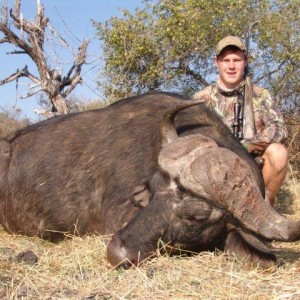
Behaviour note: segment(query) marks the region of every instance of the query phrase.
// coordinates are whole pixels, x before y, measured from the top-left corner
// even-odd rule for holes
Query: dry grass
[[[0,299],[7,299],[152,299],[300,299],[300,242],[290,243],[273,243],[279,252],[278,256],[285,264],[277,269],[262,270],[227,257],[222,253],[204,253],[191,257],[174,257],[160,256],[146,263],[139,268],[134,268],[127,271],[121,270],[112,270],[106,261],[105,252],[105,242],[109,237],[90,236],[82,238],[76,237],[57,244],[52,244],[37,238],[10,235],[0,229]],[[287,197],[293,200],[293,208],[300,219],[300,183],[289,181],[289,188],[285,187],[281,194],[277,208],[283,211],[291,204],[286,201]],[[17,254],[30,249],[37,255],[39,260],[36,264],[16,259]]]

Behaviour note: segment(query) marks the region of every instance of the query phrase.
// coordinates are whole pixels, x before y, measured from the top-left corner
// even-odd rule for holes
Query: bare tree
[[[82,80],[81,75],[82,67],[86,62],[87,54],[88,40],[83,40],[76,53],[73,65],[70,67],[65,76],[59,73],[57,69],[53,69],[47,60],[44,50],[44,45],[46,30],[47,27],[53,35],[63,44],[64,40],[59,36],[49,24],[49,19],[44,14],[44,8],[40,1],[41,0],[37,0],[37,10],[34,21],[29,21],[23,18],[20,12],[21,0],[15,0],[14,9],[9,10],[8,6],[3,6],[2,9],[0,24],[0,30],[4,35],[0,40],[0,44],[8,43],[16,46],[18,49],[9,54],[24,54],[28,55],[37,67],[38,73],[37,77],[28,69],[27,65],[4,79],[0,81],[0,86],[13,81],[21,77],[25,77],[29,79],[35,84],[35,88],[32,92],[30,89],[25,97],[29,97],[41,91],[47,94],[52,105],[52,112],[59,114],[67,114],[68,110],[65,99],[74,89],[78,83]],[[18,32],[16,34],[11,27],[11,23]]]

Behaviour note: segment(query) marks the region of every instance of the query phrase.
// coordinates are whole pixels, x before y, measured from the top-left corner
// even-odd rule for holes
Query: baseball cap
[[[216,55],[219,55],[224,48],[228,46],[235,46],[241,50],[244,51],[246,50],[246,48],[244,44],[240,38],[235,36],[228,36],[219,41],[216,47]]]

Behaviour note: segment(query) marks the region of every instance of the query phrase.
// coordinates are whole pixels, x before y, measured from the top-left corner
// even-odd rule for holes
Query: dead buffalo
[[[265,265],[274,264],[275,256],[265,245],[266,240],[292,241],[300,238],[300,222],[292,222],[277,213],[262,197],[264,190],[261,173],[255,162],[217,117],[202,104],[198,105],[180,96],[166,93],[151,93],[140,96],[125,99],[103,109],[58,117],[32,125],[17,132],[9,138],[0,142],[0,223],[8,232],[39,236],[52,241],[63,239],[66,233],[82,234],[93,233],[103,234],[116,233],[108,246],[107,256],[111,264],[127,267],[140,262],[155,253],[159,239],[173,249],[195,251],[209,250],[217,247]]]

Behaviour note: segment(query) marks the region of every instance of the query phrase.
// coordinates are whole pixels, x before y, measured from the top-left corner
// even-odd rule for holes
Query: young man
[[[271,205],[274,205],[275,197],[283,182],[286,174],[288,161],[288,154],[286,148],[281,144],[287,137],[287,130],[284,124],[282,116],[268,90],[251,84],[250,79],[243,77],[248,60],[245,46],[239,38],[234,36],[227,36],[217,44],[216,51],[215,63],[219,71],[218,81],[192,96],[195,100],[201,98],[205,100],[208,106],[212,108],[220,115],[224,122],[233,132],[247,150],[255,157],[261,157],[263,163],[262,172],[267,192],[267,196]]]

